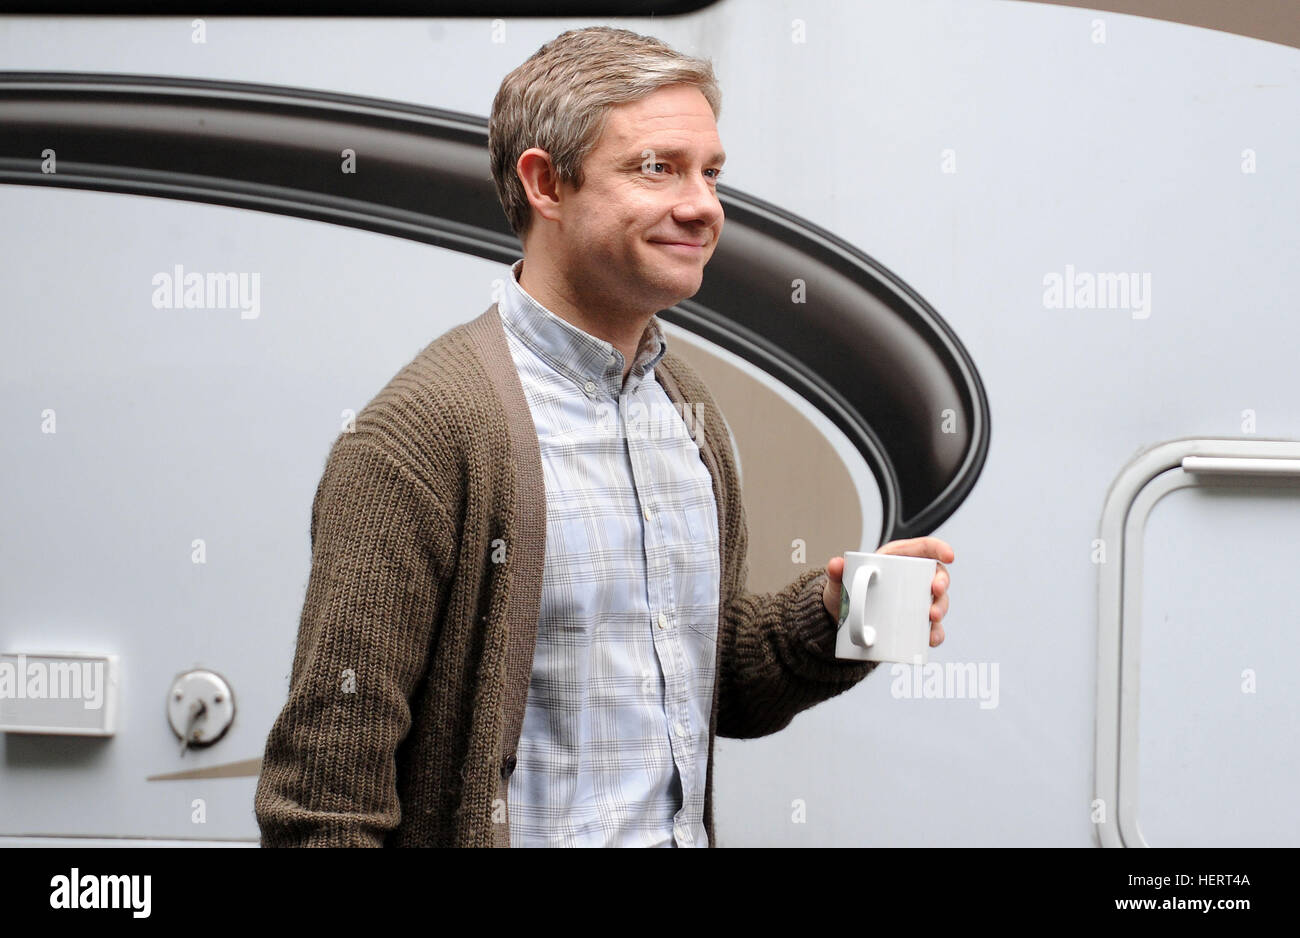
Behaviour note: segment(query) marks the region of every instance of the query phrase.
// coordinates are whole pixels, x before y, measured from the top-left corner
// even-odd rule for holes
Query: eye
[[[715,181],[723,174],[723,170],[719,169],[710,169],[705,172],[712,172],[713,176],[709,178]]]

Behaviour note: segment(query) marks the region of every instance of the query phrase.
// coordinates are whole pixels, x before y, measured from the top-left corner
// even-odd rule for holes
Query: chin
[[[660,306],[661,309],[666,309],[694,296],[699,290],[702,284],[700,278],[688,283],[679,280],[665,291],[667,301]]]
[[[703,275],[702,270],[686,271],[679,269],[665,272],[664,281],[666,285],[671,284],[670,289],[682,293],[686,297],[694,295],[701,288]]]
[[[697,279],[694,284],[680,294],[679,299],[675,301],[674,305],[682,300],[691,298],[697,293],[698,293],[702,285],[701,281]]]
[[[695,295],[702,285],[702,274],[692,275],[681,270],[671,270],[659,269],[652,272],[643,280],[645,295],[654,297],[653,302],[657,309],[666,309],[685,299]]]

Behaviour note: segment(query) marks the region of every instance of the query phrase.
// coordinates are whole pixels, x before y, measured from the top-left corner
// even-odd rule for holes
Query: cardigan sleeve
[[[718,735],[730,738],[751,738],[772,734],[786,727],[798,713],[849,689],[872,672],[879,663],[837,659],[835,653],[837,622],[825,608],[822,596],[827,577],[824,569],[807,570],[782,590],[761,595],[742,590],[721,601],[719,621],[720,650]],[[729,526],[731,537],[726,549],[738,552],[742,585],[747,578],[747,526],[743,506],[737,494],[734,503],[736,518]]]
[[[393,457],[359,435],[345,434],[335,441],[313,501],[311,527],[311,570],[299,626],[287,700],[269,732],[254,801],[263,846],[380,846],[402,817],[396,783],[396,750],[412,724],[409,701],[420,677],[441,616],[455,538],[446,514],[425,486]]]

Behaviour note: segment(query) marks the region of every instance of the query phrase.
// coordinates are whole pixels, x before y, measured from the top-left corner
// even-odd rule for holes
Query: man
[[[715,736],[754,737],[783,729],[797,713],[854,685],[875,666],[833,656],[844,558],[804,573],[778,594],[745,592],[747,534],[729,428],[699,377],[668,349],[655,313],[695,294],[724,225],[715,182],[725,158],[715,124],[720,98],[710,65],[628,31],[600,27],[563,33],[504,79],[493,106],[488,142],[498,194],[523,248],[498,304],[429,344],[358,416],[355,431],[336,440],[312,508],[313,561],[287,703],[271,730],[255,805],[265,845],[716,845],[712,822],[712,755]],[[953,562],[948,544],[922,537],[879,549]],[[931,645],[942,642],[948,573],[936,565]]]

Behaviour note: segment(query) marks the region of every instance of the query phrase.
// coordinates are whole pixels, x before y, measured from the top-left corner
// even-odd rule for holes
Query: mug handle
[[[878,573],[877,568],[865,565],[858,568],[853,577],[849,594],[850,602],[850,610],[858,609],[860,618],[865,615],[865,603],[869,585]],[[856,624],[852,620],[852,613],[850,613],[850,640],[857,646],[869,648],[876,642],[877,633],[874,628],[866,624],[862,617]]]

